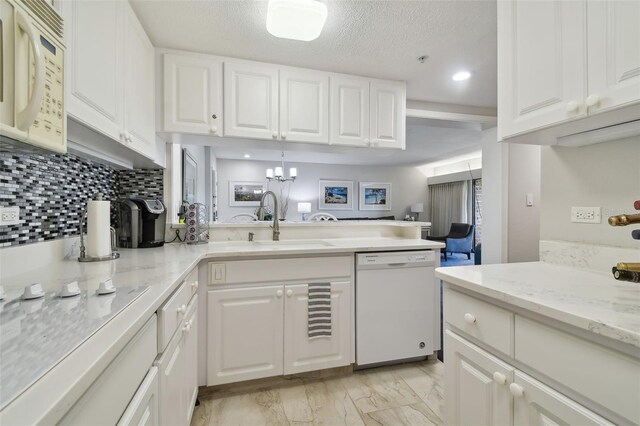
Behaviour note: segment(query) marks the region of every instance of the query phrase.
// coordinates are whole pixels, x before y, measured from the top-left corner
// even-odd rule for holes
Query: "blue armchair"
[[[426,239],[430,240],[444,242],[446,243],[446,247],[440,250],[444,253],[445,260],[447,260],[447,253],[463,253],[467,255],[468,259],[470,259],[470,255],[473,249],[474,226],[469,224],[461,223],[452,223],[448,235],[444,236],[430,236]]]

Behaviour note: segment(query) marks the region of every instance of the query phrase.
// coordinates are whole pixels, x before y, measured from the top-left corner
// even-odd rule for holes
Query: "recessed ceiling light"
[[[310,41],[316,39],[321,33],[327,17],[327,7],[324,2],[317,0],[269,0],[266,25],[268,32],[277,37],[282,38],[304,41]]]
[[[244,158],[251,158],[251,155],[249,154],[244,154]]]
[[[459,71],[452,76],[452,79],[455,81],[463,81],[469,79],[471,75],[471,73],[467,71]]]

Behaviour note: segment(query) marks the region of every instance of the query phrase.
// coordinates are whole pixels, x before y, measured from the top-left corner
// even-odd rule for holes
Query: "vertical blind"
[[[432,225],[432,235],[446,235],[449,231],[451,223],[469,223],[469,198],[470,194],[469,187],[469,181],[460,181],[429,185],[429,195],[430,217]]]

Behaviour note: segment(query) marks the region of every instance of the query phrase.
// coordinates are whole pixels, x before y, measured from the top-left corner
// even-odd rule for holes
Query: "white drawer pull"
[[[494,372],[493,375],[493,379],[496,383],[501,385],[505,385],[507,381],[507,379],[505,375],[499,372]]]
[[[596,94],[592,94],[586,98],[586,105],[589,107],[593,107],[598,105],[600,101],[600,97]]]
[[[187,321],[185,324],[184,328],[183,326],[183,330],[185,333],[189,333],[191,329],[191,321]]]
[[[567,113],[572,113],[577,111],[579,107],[579,103],[577,101],[573,100],[569,102],[568,101],[566,108]]]
[[[290,289],[289,288],[286,292],[287,297],[292,297],[293,293],[294,292]]]
[[[464,320],[469,324],[473,324],[477,321],[476,320],[475,316],[470,313],[465,313],[464,316]]]
[[[281,134],[281,138],[284,139],[286,139],[286,135],[287,136],[285,132],[282,132]]]
[[[524,394],[524,389],[519,385],[515,383],[511,383],[509,386],[509,389],[511,393],[514,397],[522,397]]]
[[[277,290],[276,295],[279,298],[283,296],[283,291],[281,290]]]
[[[212,126],[210,130],[212,134],[216,134],[217,132],[217,126]]]
[[[197,281],[195,281],[191,283],[191,286],[193,290],[197,290],[199,285],[199,282]]]
[[[278,135],[278,134],[277,132],[273,132],[272,134],[272,138],[275,139],[277,139]]]
[[[186,305],[183,304],[183,305],[177,308],[177,313],[180,314],[185,314],[187,309]]]

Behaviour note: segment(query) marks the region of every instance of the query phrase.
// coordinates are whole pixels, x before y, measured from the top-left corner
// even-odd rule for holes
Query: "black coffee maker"
[[[117,246],[124,248],[146,248],[163,246],[165,237],[166,215],[166,208],[160,200],[154,199],[147,199],[130,197],[118,200],[117,214],[118,218],[117,239]]]

